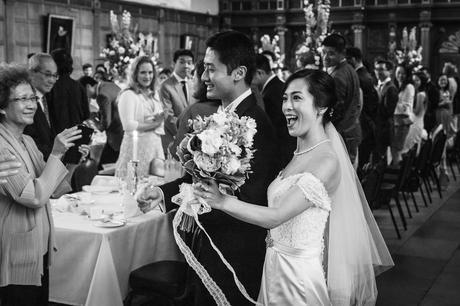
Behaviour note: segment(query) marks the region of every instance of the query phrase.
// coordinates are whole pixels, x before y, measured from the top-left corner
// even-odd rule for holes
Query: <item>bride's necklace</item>
[[[331,140],[329,139],[325,139],[310,147],[302,151],[297,151],[299,150],[294,151],[293,153],[295,156],[300,155],[307,153],[311,151],[320,145],[326,142],[328,142]]]

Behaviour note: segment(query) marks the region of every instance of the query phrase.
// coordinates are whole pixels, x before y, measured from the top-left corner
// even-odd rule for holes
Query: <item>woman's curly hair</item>
[[[12,89],[19,85],[23,83],[30,84],[33,90],[33,88],[31,84],[29,72],[26,67],[15,63],[10,64],[6,63],[0,63],[0,108],[2,109],[7,108]]]

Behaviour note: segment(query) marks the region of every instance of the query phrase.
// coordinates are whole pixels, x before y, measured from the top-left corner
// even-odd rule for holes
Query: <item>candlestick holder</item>
[[[136,193],[138,185],[138,169],[139,161],[137,160],[130,160],[127,165],[126,187],[128,192],[132,195]]]

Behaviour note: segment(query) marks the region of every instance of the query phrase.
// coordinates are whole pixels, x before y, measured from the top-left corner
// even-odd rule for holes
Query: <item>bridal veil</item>
[[[332,123],[327,123],[326,132],[335,150],[339,160],[341,180],[338,189],[331,195],[332,205],[327,234],[325,266],[327,270],[327,284],[331,302],[333,306],[365,305],[375,305],[377,297],[377,291],[375,277],[384,271],[394,266],[392,259],[370,209],[358,178],[351,163],[342,139]]]

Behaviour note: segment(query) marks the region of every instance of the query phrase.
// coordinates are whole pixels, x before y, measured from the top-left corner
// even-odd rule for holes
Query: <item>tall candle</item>
[[[135,130],[133,132],[133,160],[136,161],[138,160],[138,132],[139,131]]]

